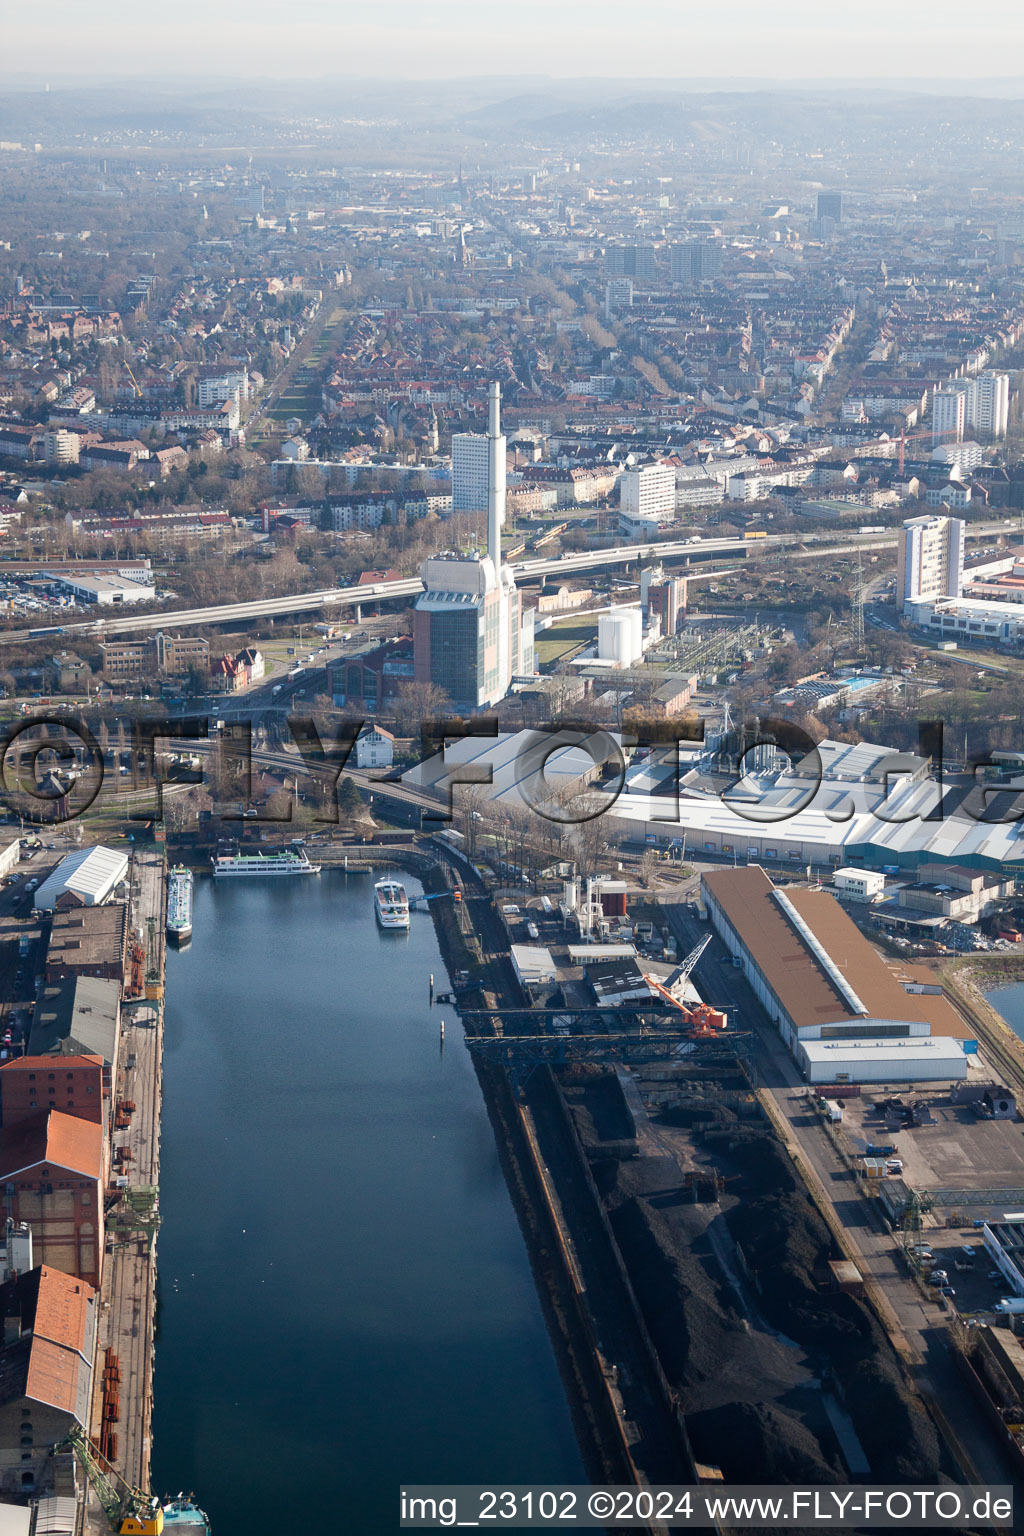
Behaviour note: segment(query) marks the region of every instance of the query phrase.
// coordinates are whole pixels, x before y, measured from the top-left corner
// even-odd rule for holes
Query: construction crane
[[[132,1487],[104,1458],[81,1426],[75,1424],[64,1441],[54,1447],[53,1455],[70,1446],[75,1452],[97,1496],[112,1531],[119,1536],[160,1536],[164,1529],[163,1509],[159,1499]]]
[[[142,398],[143,392],[126,357],[124,359],[124,366],[133,386],[136,399]]]

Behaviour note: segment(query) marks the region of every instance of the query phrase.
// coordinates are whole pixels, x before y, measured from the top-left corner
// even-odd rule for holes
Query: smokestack
[[[505,440],[500,431],[500,385],[496,382],[491,382],[489,389],[488,445],[488,552],[500,585],[501,549],[501,531],[505,518],[506,470]]]

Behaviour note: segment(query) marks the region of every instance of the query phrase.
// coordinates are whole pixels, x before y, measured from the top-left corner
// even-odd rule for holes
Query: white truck
[[[1009,1297],[1000,1299],[995,1305],[993,1310],[1006,1315],[1024,1315],[1024,1297]]]

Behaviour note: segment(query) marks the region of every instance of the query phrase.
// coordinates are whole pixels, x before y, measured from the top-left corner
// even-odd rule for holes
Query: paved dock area
[[[112,1465],[132,1486],[150,1491],[153,1361],[156,1288],[156,1234],[113,1230],[113,1211],[108,1216],[107,1250],[102,1284],[97,1363],[94,1384],[91,1432],[97,1442],[101,1428],[103,1366],[107,1347],[116,1353],[121,1372],[117,1454]],[[120,1061],[111,1107],[114,1114],[118,1103],[130,1099],[136,1106],[128,1129],[113,1132],[112,1145],[129,1149],[131,1160],[111,1168],[111,1182],[122,1169],[132,1190],[159,1185],[160,1122],[162,1094],[163,1000],[127,1004],[123,1010]],[[164,860],[161,852],[143,852],[134,858],[132,891],[133,923],[155,952],[147,955],[146,972],[164,979]],[[91,1499],[85,1529],[99,1532],[109,1529],[99,1508]]]

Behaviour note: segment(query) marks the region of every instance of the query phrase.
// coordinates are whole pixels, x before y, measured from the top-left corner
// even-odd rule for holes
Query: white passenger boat
[[[383,929],[408,929],[410,925],[409,904],[404,886],[399,882],[389,879],[383,879],[374,885],[374,901],[377,920]]]
[[[284,876],[319,874],[322,866],[310,862],[304,850],[285,849],[269,852],[217,854],[213,860],[213,873],[215,877]]]

